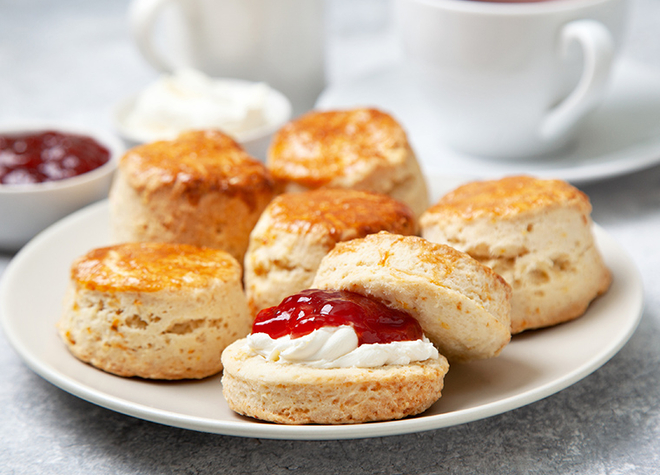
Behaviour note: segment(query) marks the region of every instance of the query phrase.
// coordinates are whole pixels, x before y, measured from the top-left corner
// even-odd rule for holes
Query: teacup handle
[[[128,16],[130,29],[137,46],[142,55],[145,57],[150,64],[159,70],[166,72],[170,72],[175,69],[156,49],[153,42],[153,32],[156,21],[162,10],[165,6],[174,0],[133,0],[129,8]]]
[[[584,62],[582,75],[575,89],[558,105],[553,108],[543,121],[540,132],[543,139],[552,140],[567,133],[573,126],[599,103],[605,93],[611,64],[614,56],[614,41],[608,29],[602,24],[594,20],[576,20],[565,25],[561,32],[561,53],[566,55],[569,45],[576,40],[582,48],[584,57]]]

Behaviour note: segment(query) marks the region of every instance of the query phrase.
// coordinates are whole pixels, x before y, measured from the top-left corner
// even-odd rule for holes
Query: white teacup
[[[210,76],[262,81],[285,94],[292,102],[295,114],[311,108],[325,84],[324,53],[324,0],[133,0],[129,12],[131,31],[141,53],[156,68],[165,72],[172,72],[180,68],[194,68]]]
[[[620,42],[626,14],[626,0],[550,0],[531,2],[492,2],[468,0],[395,0],[395,10],[411,80],[422,100],[431,106],[441,125],[438,134],[447,145],[461,152],[487,157],[520,158],[549,154],[569,144],[586,116],[601,102],[605,93],[614,56]]]

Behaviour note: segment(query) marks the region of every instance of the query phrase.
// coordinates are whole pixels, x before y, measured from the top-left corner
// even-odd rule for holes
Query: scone
[[[118,375],[157,379],[205,378],[222,370],[220,355],[226,346],[249,333],[252,321],[241,285],[241,268],[237,261],[224,251],[179,244],[155,243],[128,243],[95,249],[80,257],[72,264],[69,284],[64,300],[63,314],[58,324],[59,333],[72,354],[81,360],[105,371]]]
[[[418,217],[428,206],[428,194],[425,181],[414,153],[401,126],[392,116],[375,109],[355,109],[351,110],[319,111],[310,112],[287,124],[275,134],[268,152],[267,165],[278,182],[289,192],[321,188],[345,188],[372,191],[388,195],[410,206]]]
[[[443,197],[421,217],[422,234],[426,239],[450,245],[469,254],[504,277],[513,289],[511,320],[512,333],[550,326],[576,318],[583,314],[592,300],[607,290],[611,281],[611,276],[595,244],[592,232],[591,205],[587,196],[576,188],[561,180],[543,180],[525,176],[514,176],[498,180],[467,183]]]
[[[248,244],[249,234],[265,207],[275,195],[274,179],[264,165],[251,157],[230,137],[218,131],[192,131],[180,135],[176,140],[155,142],[133,148],[122,157],[110,193],[111,231],[113,242],[172,242],[217,248],[228,252],[241,263]]]
[[[450,362],[463,362],[497,356],[510,340],[510,310],[511,288],[502,277],[464,253],[446,245],[434,243],[416,236],[403,236],[383,232],[339,244],[323,258],[312,284],[312,288],[347,290],[376,299],[390,307],[410,313],[418,320],[427,337]]]
[[[441,357],[403,365],[387,365],[376,368],[363,368],[355,367],[330,369],[320,368],[309,368],[296,364],[279,365],[252,353],[242,339],[227,348],[223,354],[224,371],[222,380],[223,392],[230,408],[240,414],[267,421],[286,424],[344,424],[391,420],[422,413],[440,398],[444,383],[444,377],[449,367],[445,358]]]
[[[339,242],[361,237],[384,230],[403,235],[414,234],[417,229],[416,219],[409,207],[385,195],[357,190],[331,189],[320,189],[297,193],[286,193],[275,198],[266,208],[252,232],[245,260],[244,284],[249,304],[253,314],[264,308],[279,304],[284,298],[310,286],[322,257]]]
[[[230,345],[223,353],[223,393],[230,408],[240,414],[268,421],[289,424],[346,424],[395,419],[422,413],[440,398],[449,363],[424,336],[419,324],[412,316],[386,307],[380,303],[351,292],[310,290],[288,297],[278,306],[259,313],[251,335]]]

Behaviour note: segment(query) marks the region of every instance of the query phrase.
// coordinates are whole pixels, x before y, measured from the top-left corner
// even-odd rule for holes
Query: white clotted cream
[[[302,364],[317,368],[376,367],[391,364],[405,364],[439,357],[438,351],[426,337],[420,340],[398,341],[384,344],[380,343],[358,345],[358,336],[350,325],[335,327],[323,327],[299,338],[292,338],[288,335],[275,340],[265,333],[254,333],[247,336],[247,346],[254,352],[273,362]]]

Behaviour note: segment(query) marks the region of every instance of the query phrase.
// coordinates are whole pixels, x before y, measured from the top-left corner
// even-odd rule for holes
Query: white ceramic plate
[[[56,333],[55,324],[59,317],[62,297],[68,280],[68,269],[73,259],[91,249],[106,244],[108,240],[108,202],[101,202],[82,210],[51,227],[28,244],[9,265],[0,284],[0,320],[11,343],[30,368],[50,382],[68,392],[104,407],[140,418],[177,427],[236,436],[285,439],[335,439],[383,436],[430,430],[473,421],[514,409],[553,394],[590,374],[614,355],[630,337],[638,324],[642,307],[642,286],[637,270],[623,249],[599,227],[595,228],[599,245],[614,276],[614,282],[609,292],[593,304],[582,318],[553,328],[516,336],[498,358],[467,364],[453,364],[446,379],[443,397],[422,415],[398,421],[336,426],[289,426],[264,423],[239,416],[230,411],[222,395],[219,376],[200,381],[156,382],[118,377],[105,373],[75,359],[67,350]]]
[[[533,174],[540,177],[563,179],[577,184],[595,181],[637,171],[660,163],[660,71],[629,60],[622,60],[614,68],[610,89],[602,105],[593,113],[580,131],[574,146],[548,157],[523,160],[499,160],[467,155],[449,149],[440,139],[442,130],[432,110],[411,88],[404,69],[396,65],[357,80],[329,86],[316,102],[319,109],[343,108],[361,106],[375,106],[392,113],[403,125],[422,165],[426,172],[468,179],[497,177],[522,173]]]

